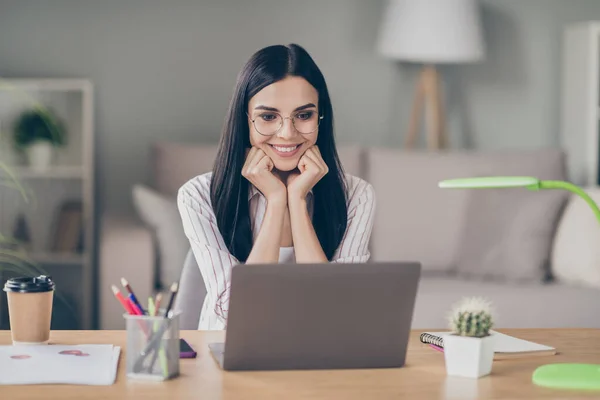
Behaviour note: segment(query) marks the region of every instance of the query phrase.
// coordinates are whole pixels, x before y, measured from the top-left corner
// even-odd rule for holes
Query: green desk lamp
[[[540,180],[534,177],[522,176],[495,176],[493,177],[483,177],[465,178],[446,180],[439,182],[439,188],[461,189],[510,188],[522,187],[535,191],[545,189],[558,189],[570,191],[583,198],[593,211],[600,224],[600,209],[590,196],[579,187],[568,182],[552,180]],[[534,372],[532,376],[533,383],[539,386],[552,388],[575,389],[600,390],[600,364],[570,363],[557,363],[539,366]]]

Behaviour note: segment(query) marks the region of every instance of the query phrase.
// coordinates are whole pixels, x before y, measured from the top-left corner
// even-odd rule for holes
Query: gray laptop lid
[[[238,265],[233,268],[231,292],[222,367],[228,370],[259,369],[300,369],[398,367],[404,364],[421,267],[419,263],[369,263],[365,264],[298,264]]]

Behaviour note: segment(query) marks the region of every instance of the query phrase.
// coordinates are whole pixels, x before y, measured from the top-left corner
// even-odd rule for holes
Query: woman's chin
[[[295,157],[288,159],[283,159],[279,157],[276,157],[278,158],[273,160],[275,168],[280,171],[284,172],[288,172],[293,170],[297,168],[299,160],[299,157]]]

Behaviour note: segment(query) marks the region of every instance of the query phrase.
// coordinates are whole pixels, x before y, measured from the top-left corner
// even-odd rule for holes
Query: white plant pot
[[[46,141],[37,141],[29,146],[27,150],[27,155],[29,164],[31,168],[37,171],[43,171],[48,169],[52,162],[53,156],[53,147],[51,143]]]
[[[444,353],[447,375],[454,376],[472,378],[479,378],[490,374],[492,367],[494,355],[494,336],[492,332],[489,336],[481,338],[469,337],[454,335],[448,335],[443,337],[444,345]]]

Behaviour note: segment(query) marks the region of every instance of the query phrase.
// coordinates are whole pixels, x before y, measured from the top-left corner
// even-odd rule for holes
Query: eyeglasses
[[[301,134],[309,134],[315,132],[318,128],[323,116],[319,116],[317,112],[313,110],[306,110],[302,111],[299,111],[288,117],[284,117],[277,112],[270,111],[262,112],[251,120],[257,132],[264,136],[271,136],[277,133],[283,127],[284,119],[291,119],[295,130]]]

